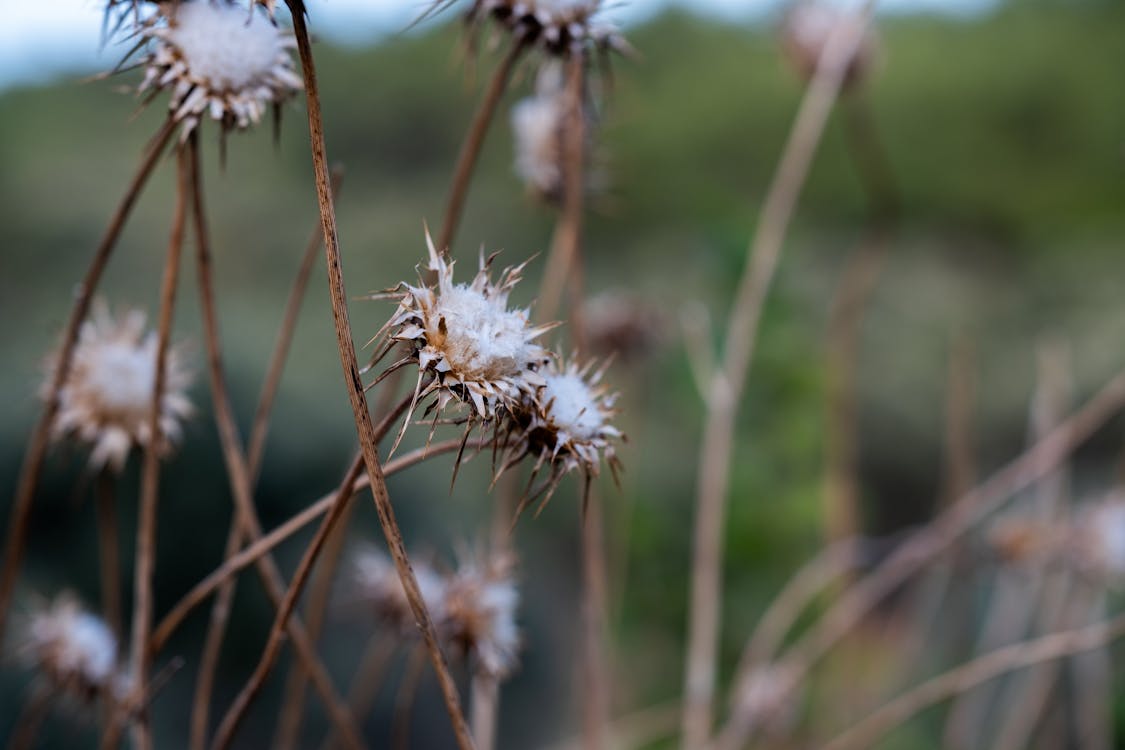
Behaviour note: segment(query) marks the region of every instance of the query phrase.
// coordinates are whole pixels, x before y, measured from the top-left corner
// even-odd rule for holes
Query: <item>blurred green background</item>
[[[881,21],[881,60],[865,93],[901,191],[903,219],[866,320],[860,348],[859,440],[865,530],[882,533],[926,518],[941,491],[944,407],[951,342],[959,336],[970,342],[977,385],[973,443],[983,472],[1016,454],[1023,444],[1038,344],[1045,335],[1067,342],[1080,395],[1088,393],[1125,363],[1125,258],[1125,3],[1018,0],[980,17],[894,16]],[[616,713],[674,700],[680,691],[696,456],[703,412],[688,369],[679,316],[702,305],[716,323],[725,319],[759,207],[799,101],[802,84],[782,62],[772,27],[726,25],[668,13],[627,34],[644,59],[617,61],[602,134],[612,188],[596,205],[585,240],[590,292],[622,288],[664,312],[661,344],[644,359],[616,364],[609,379],[622,394],[625,478],[620,492],[606,483]],[[747,633],[788,574],[821,546],[826,326],[841,267],[863,234],[866,201],[838,117],[828,128],[789,236],[740,415],[727,535],[722,675],[729,676]],[[159,101],[134,118],[130,73],[97,83],[70,81],[0,93],[0,352],[0,389],[9,396],[0,429],[0,486],[14,488],[26,437],[38,410],[40,364],[64,322],[74,287],[163,109]],[[471,82],[466,75],[457,22],[361,50],[318,45],[329,155],[348,170],[338,212],[353,325],[361,342],[383,325],[391,305],[357,298],[409,278],[424,255],[422,225],[439,225],[453,161],[493,54]],[[292,104],[275,145],[266,129],[230,138],[226,169],[219,169],[215,128],[203,127],[221,319],[233,395],[245,433],[291,280],[317,216],[302,105]],[[577,731],[578,581],[576,480],[571,479],[538,520],[524,519],[515,536],[522,559],[524,666],[504,689],[501,747],[538,747]],[[352,454],[354,433],[335,348],[323,269],[317,266],[278,403],[257,502],[268,528],[334,487]],[[194,276],[187,263],[175,328],[196,356],[198,414],[161,480],[157,615],[220,562],[231,501],[207,397]],[[98,602],[94,515],[81,452],[60,448],[53,453],[36,506],[21,602],[68,587]],[[527,200],[511,169],[510,129],[501,115],[483,153],[456,248],[469,268],[481,243],[513,264],[539,252],[515,298],[530,303],[549,243],[555,214]],[[452,561],[454,545],[486,534],[490,509],[484,467],[471,464],[450,496],[447,457],[394,478],[390,489],[410,546]],[[102,287],[110,301],[155,310],[172,201],[173,162],[166,159],[131,220]],[[256,578],[241,579],[216,696],[224,707],[256,664],[272,614]],[[206,607],[166,649],[189,658],[154,705],[160,747],[181,745]],[[362,617],[336,611],[322,645],[326,660],[343,684],[371,627]],[[426,673],[412,726],[411,747],[449,747],[451,740],[432,676]],[[1079,491],[1107,487],[1120,449],[1119,423],[1082,449]],[[250,716],[239,746],[263,747],[271,735],[283,679],[274,679]],[[29,675],[9,667],[0,678],[0,735],[8,734],[27,692]],[[386,745],[398,666],[365,725],[374,747]],[[68,748],[92,742],[90,723],[50,723],[43,742]],[[135,460],[121,480],[122,537],[131,539],[138,473]],[[378,522],[365,496],[350,528],[355,539],[379,540]],[[926,716],[887,747],[932,747]],[[305,742],[314,747],[327,725],[311,700]],[[289,572],[309,535],[281,549],[279,561]],[[518,75],[510,101],[529,91],[532,73]]]

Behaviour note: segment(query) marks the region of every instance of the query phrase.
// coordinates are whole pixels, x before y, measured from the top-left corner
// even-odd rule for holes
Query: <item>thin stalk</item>
[[[707,398],[706,420],[699,455],[696,493],[697,509],[692,568],[688,647],[685,668],[682,747],[695,749],[706,746],[711,735],[722,598],[722,539],[736,416],[756,340],[762,310],[776,269],[787,229],[833,105],[843,84],[848,65],[859,43],[863,24],[840,24],[831,34],[803,100],[762,209],[761,217],[749,249],[749,258],[729,317],[722,364],[716,371]],[[870,1],[862,13],[870,14]]]
[[[375,703],[385,670],[395,650],[396,642],[393,638],[374,634],[369,639],[357,671],[348,692],[349,704],[354,715],[360,718],[368,715]],[[335,733],[330,731],[320,745],[321,750],[331,750],[335,745]]]
[[[393,714],[391,747],[395,750],[409,750],[410,725],[415,701],[418,689],[423,673],[425,661],[425,654],[421,648],[415,647],[409,653],[407,661],[396,698]]]
[[[995,650],[929,680],[902,694],[821,747],[825,750],[857,750],[871,747],[887,733],[924,709],[1012,671],[1060,658],[1100,648],[1125,635],[1125,614],[1110,620],[1082,628],[1060,632]]]
[[[309,279],[320,248],[322,236],[318,227],[311,233],[289,296],[253,421],[248,447],[248,472],[256,486],[261,467],[272,408],[282,375]],[[213,604],[201,658],[192,710],[189,747],[193,750],[202,750],[206,745],[210,696],[234,596],[236,581],[232,577],[218,594]],[[233,513],[224,552],[224,561],[238,552],[243,540],[242,528],[237,515]],[[335,168],[332,178],[334,195],[339,193],[343,177],[342,169]]]
[[[214,571],[194,586],[165,616],[153,632],[150,647],[154,654],[159,653],[170,637],[189,614],[229,579],[248,567],[257,564],[262,557],[326,513],[334,500],[335,494],[331,493],[320,498],[269,533],[259,538],[237,554],[227,559]],[[402,455],[385,464],[385,476],[393,476],[401,471],[421,463],[428,458],[458,451],[462,445],[461,438],[431,444],[430,449],[421,448]],[[358,492],[369,487],[370,479],[365,473],[353,484],[353,492]],[[483,440],[468,445],[468,449],[482,449],[491,445],[491,441]]]
[[[26,701],[7,745],[8,750],[33,750],[38,735],[43,723],[49,715],[52,704],[51,695],[48,689],[39,686]]]
[[[254,542],[262,537],[261,525],[254,506],[251,480],[226,386],[214,297],[209,236],[203,202],[197,138],[193,136],[189,144],[192,157],[192,208],[197,244],[197,268],[209,377],[215,416],[237,514],[247,536]],[[293,617],[288,621],[288,631],[298,657],[310,672],[317,691],[326,706],[330,719],[341,730],[343,738],[352,749],[364,746],[345,704],[334,688],[329,674],[319,659],[299,618]],[[280,607],[285,589],[284,581],[272,557],[266,554],[255,561],[266,592],[275,607]]]
[[[132,676],[135,704],[139,706],[141,697],[146,695],[150,656],[148,645],[153,615],[153,576],[155,568],[157,517],[159,494],[160,460],[163,437],[161,417],[166,378],[166,357],[170,340],[180,268],[180,259],[184,238],[190,175],[190,163],[186,149],[180,147],[177,151],[177,194],[167,255],[161,289],[154,382],[149,417],[150,438],[145,450],[142,470],[136,546],[131,653]],[[140,711],[133,726],[136,746],[142,750],[152,748],[152,736],[145,712]]]
[[[459,747],[464,750],[475,747],[462,711],[456,687],[439,644],[433,623],[415,578],[387,491],[371,419],[367,406],[352,339],[327,161],[317,81],[306,22],[299,1],[287,0],[293,12],[293,24],[302,66],[306,95],[312,157],[325,239],[326,261],[337,342],[348,393],[379,519],[404,590],[420,630],[440,687]]]
[[[176,129],[176,122],[169,117],[148,144],[140,164],[115,212],[83,278],[75,291],[75,301],[62,336],[62,341],[44,409],[29,439],[27,452],[22,465],[16,494],[13,500],[7,526],[7,540],[0,577],[0,642],[2,642],[11,600],[23,555],[32,504],[41,474],[54,421],[58,411],[60,390],[69,375],[81,325],[85,320],[94,294],[131,211]]]
[[[103,470],[97,476],[95,482],[95,496],[99,544],[99,554],[102,606],[103,617],[113,633],[120,641],[123,637],[121,574],[118,525],[116,509],[116,477],[108,470]]]
[[[495,112],[502,98],[516,63],[527,46],[521,37],[513,39],[510,49],[498,65],[476,112],[458,156],[437,249],[451,254],[451,246],[459,224],[472,175]]]
[[[312,580],[306,607],[306,627],[313,642],[317,642],[321,634],[337,568],[344,550],[350,518],[356,505],[349,503],[342,518],[329,536]],[[288,676],[273,745],[276,750],[294,750],[297,746],[303,719],[307,680],[307,675],[299,663],[292,663]],[[392,374],[384,386],[375,410],[377,414],[385,414],[380,426],[375,427],[378,435],[382,428],[383,434],[408,406],[412,396],[394,407],[393,402],[401,370]],[[357,454],[356,461],[362,462],[362,457]]]
[[[587,750],[601,750],[610,746],[610,705],[612,698],[609,657],[606,646],[606,567],[604,555],[604,516],[600,501],[593,485],[587,485],[582,503],[581,532],[583,583],[582,620],[583,624],[583,747]]]
[[[250,679],[235,699],[219,727],[212,745],[213,750],[226,750],[233,740],[238,727],[254,699],[262,688],[280,653],[284,638],[286,625],[297,604],[304,587],[311,574],[317,558],[336,523],[342,519],[353,495],[350,489],[364,468],[357,462],[341,484],[331,507],[301,560],[276,616],[261,658]]]
[[[471,724],[475,742],[480,750],[491,750],[495,747],[500,687],[499,680],[493,676],[474,673],[470,683],[471,705]]]

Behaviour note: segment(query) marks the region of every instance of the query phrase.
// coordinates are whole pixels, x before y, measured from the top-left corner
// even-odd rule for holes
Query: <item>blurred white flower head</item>
[[[440,624],[440,630],[453,646],[469,656],[474,670],[493,677],[502,678],[508,676],[517,666],[520,636],[515,617],[519,601],[519,595],[514,576],[514,562],[510,555],[496,555],[485,562],[473,560],[463,564],[447,583],[445,595],[444,616]]]
[[[69,437],[91,445],[90,465],[95,468],[107,467],[120,472],[132,447],[146,447],[152,442],[151,421],[158,341],[155,331],[145,332],[145,314],[137,310],[129,310],[116,319],[102,300],[95,303],[90,319],[82,325],[70,370],[60,392],[59,410],[53,426],[53,438]],[[167,451],[181,436],[181,422],[193,412],[185,392],[192,378],[183,366],[181,354],[173,347],[166,352],[164,390],[160,400],[161,451]],[[46,398],[54,373],[55,363],[52,355],[41,392]]]
[[[416,632],[414,616],[394,563],[386,554],[372,546],[357,547],[351,554],[351,586],[350,598],[358,601],[373,612],[378,619],[396,629],[400,636],[410,635]],[[424,601],[432,619],[437,622],[442,617],[446,585],[443,577],[423,562],[414,561],[412,567]]]
[[[117,678],[118,643],[109,627],[98,617],[84,610],[73,596],[65,593],[56,597],[50,605],[32,613],[25,626],[20,651],[25,658],[59,690],[87,702],[101,695],[111,695]]]

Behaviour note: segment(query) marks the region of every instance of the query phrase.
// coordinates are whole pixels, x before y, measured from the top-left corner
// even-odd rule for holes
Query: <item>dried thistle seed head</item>
[[[602,0],[472,0],[466,18],[470,24],[478,25],[490,20],[525,43],[539,48],[549,55],[564,56],[592,47],[603,50],[630,51],[629,46],[615,25],[598,17],[603,5]],[[456,0],[433,0],[427,15],[456,3]]]
[[[115,319],[103,300],[97,300],[90,318],[81,327],[70,370],[59,394],[59,409],[52,428],[54,440],[70,437],[91,445],[90,466],[121,471],[132,447],[146,447],[152,442],[151,421],[158,341],[155,331],[145,332],[145,314],[138,310],[130,310]],[[166,352],[164,365],[165,373],[159,416],[162,439],[158,449],[165,454],[181,435],[181,422],[194,411],[185,393],[191,379],[177,348],[173,347]],[[48,397],[55,367],[54,355],[49,362],[47,376],[41,388],[42,397]]]
[[[853,27],[854,31],[862,34],[858,47],[848,66],[845,79],[846,87],[858,83],[869,71],[876,57],[878,46],[877,40],[870,28],[863,29],[855,28],[864,22],[853,12],[827,4],[821,0],[801,0],[790,9],[786,15],[781,30],[783,52],[788,62],[804,80],[810,80],[815,72],[818,62],[831,35],[839,24],[847,24]]]
[[[160,3],[158,13],[146,20],[141,32],[151,45],[145,61],[145,76],[139,88],[139,92],[156,92],[166,89],[171,91],[170,108],[173,118],[181,122],[185,138],[206,116],[219,122],[224,130],[244,129],[260,121],[268,106],[279,104],[302,88],[302,78],[294,71],[291,50],[296,46],[292,35],[278,28],[266,17],[233,0],[182,0]]]
[[[517,665],[520,637],[515,618],[519,595],[514,575],[514,558],[509,554],[497,554],[487,560],[471,559],[463,563],[446,584],[443,614],[440,624],[441,635],[454,647],[469,658],[475,671],[492,677],[501,678],[508,676]]]
[[[753,727],[774,735],[781,734],[792,726],[796,717],[797,700],[792,694],[797,682],[797,673],[792,667],[780,664],[771,664],[758,667],[750,671],[739,684],[733,696],[733,712],[747,718]]]
[[[590,299],[583,306],[582,318],[585,327],[586,343],[591,354],[600,358],[619,357],[627,361],[642,359],[653,354],[664,344],[669,326],[662,311],[645,300],[624,290],[611,290]]]
[[[569,110],[567,93],[562,82],[562,73],[556,65],[546,65],[540,70],[535,95],[521,100],[512,108],[511,119],[515,152],[514,168],[517,175],[525,184],[530,194],[549,202],[557,202],[563,196],[565,159],[565,126]]]
[[[363,546],[354,550],[351,556],[351,597],[373,612],[379,621],[395,629],[400,636],[412,635],[417,631],[414,616],[394,563],[385,553],[371,546]],[[440,620],[443,612],[446,584],[443,578],[428,565],[416,561],[411,564],[424,601],[433,621]]]
[[[1125,494],[1117,492],[1098,504],[1081,512],[1075,525],[1071,541],[1071,549],[1078,565],[1092,574],[1113,581],[1125,581]]]
[[[592,362],[580,367],[575,361],[568,364],[552,361],[543,370],[544,385],[535,401],[526,401],[524,408],[516,417],[510,442],[509,457],[503,468],[510,466],[525,456],[533,456],[536,462],[532,475],[532,481],[546,463],[550,468],[543,487],[526,499],[524,505],[541,492],[546,503],[564,475],[578,468],[588,477],[598,476],[603,458],[616,476],[621,464],[616,455],[616,443],[625,436],[610,423],[616,412],[613,406],[616,398],[601,381],[605,367],[591,374]]]
[[[527,309],[509,309],[507,296],[521,278],[523,265],[505,269],[496,283],[490,279],[490,259],[481,256],[479,271],[470,284],[453,283],[453,262],[438,254],[427,232],[430,259],[428,269],[436,274],[436,286],[403,284],[382,296],[398,299],[399,307],[384,328],[389,342],[405,342],[412,348],[409,355],[391,368],[415,362],[419,371],[417,403],[435,393],[438,414],[453,400],[470,405],[472,422],[493,420],[500,411],[516,409],[522,398],[532,397],[544,381],[538,371],[549,355],[535,340],[555,326],[531,326]],[[420,387],[425,376],[433,376],[424,389]],[[376,361],[385,354],[390,344],[376,355]]]
[[[115,637],[107,625],[98,617],[83,609],[72,594],[62,593],[51,604],[31,613],[23,629],[19,653],[33,667],[47,679],[53,688],[87,704],[100,697],[114,698],[118,674],[117,667],[118,645]]]

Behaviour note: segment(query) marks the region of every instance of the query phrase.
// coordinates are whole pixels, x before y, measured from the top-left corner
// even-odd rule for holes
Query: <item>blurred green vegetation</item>
[[[986,471],[1022,446],[1037,345],[1046,334],[1069,344],[1079,393],[1087,393],[1124,362],[1125,303],[1120,284],[1125,223],[1125,4],[1018,1],[978,19],[902,15],[883,20],[880,64],[863,96],[872,110],[903,198],[902,225],[867,318],[860,356],[860,448],[867,529],[880,532],[925,518],[941,489],[943,405],[951,340],[960,334],[972,342],[977,389],[975,448]],[[644,60],[616,62],[603,135],[613,184],[589,223],[586,250],[590,291],[627,288],[667,312],[664,345],[643,362],[616,365],[610,378],[623,395],[625,482],[601,492],[609,517],[617,712],[674,699],[680,688],[696,455],[702,414],[682,345],[678,315],[701,303],[717,325],[725,318],[759,207],[799,101],[802,87],[781,61],[771,28],[726,26],[670,13],[628,33]],[[862,236],[867,204],[839,122],[832,121],[804,192],[770,301],[740,420],[727,533],[723,674],[728,676],[747,633],[787,574],[819,548],[823,464],[824,338],[829,306],[845,259]],[[131,118],[135,100],[117,91],[134,73],[104,81],[12,90],[0,94],[0,351],[0,387],[9,396],[0,431],[0,479],[11,489],[34,415],[39,366],[65,318],[73,288],[162,111],[159,103]],[[456,23],[434,31],[391,39],[370,49],[318,47],[329,155],[348,170],[338,211],[354,328],[362,341],[381,326],[390,308],[357,296],[410,278],[423,255],[422,224],[439,225],[452,163],[492,56],[468,80]],[[245,432],[291,279],[316,217],[303,109],[288,105],[279,142],[262,131],[231,137],[225,170],[219,168],[214,129],[206,126],[206,189],[216,249],[220,311],[233,392]],[[533,747],[576,730],[577,540],[573,481],[538,519],[522,521],[516,537],[523,558],[525,667],[504,693],[502,747]],[[352,451],[354,433],[339,371],[323,274],[319,269],[309,293],[275,416],[257,502],[270,527],[334,486]],[[200,411],[162,482],[157,605],[160,614],[219,561],[231,507],[200,364],[194,395]],[[97,602],[93,515],[78,453],[58,450],[38,501],[25,588],[49,593],[68,586]],[[548,249],[554,215],[524,198],[513,174],[507,124],[500,118],[483,154],[455,251],[470,267],[481,244],[513,263]],[[446,459],[396,478],[390,487],[411,545],[450,558],[455,542],[480,538],[489,523],[484,466],[464,473],[450,497]],[[111,301],[155,308],[172,200],[173,163],[167,161],[131,220],[103,286]],[[217,695],[223,706],[255,663],[272,615],[253,574],[243,577]],[[154,708],[169,747],[185,725],[194,675],[190,666],[173,678]],[[337,619],[323,645],[329,665],[346,675],[366,637],[363,619]],[[424,683],[412,746],[445,748],[449,740],[432,681]],[[1104,485],[1119,445],[1105,434],[1081,452],[1083,488]],[[280,689],[274,680],[242,734],[245,747],[261,746],[270,735]],[[190,262],[176,322],[177,337],[201,342]],[[0,733],[15,720],[27,679],[8,670],[0,686]],[[200,614],[168,648],[196,658],[205,617]],[[374,743],[388,738],[393,689],[367,723]],[[363,502],[352,526],[356,538],[379,538],[372,508]],[[129,540],[137,473],[133,466],[120,483]],[[530,303],[543,263],[541,254],[516,298]],[[928,747],[925,731],[907,731],[888,747]],[[86,734],[64,725],[48,729],[61,747]],[[288,571],[301,551],[295,543],[279,555]],[[532,71],[523,70],[510,99],[528,90]],[[325,725],[314,707],[307,741]]]

